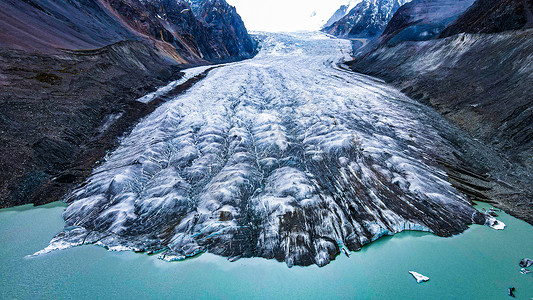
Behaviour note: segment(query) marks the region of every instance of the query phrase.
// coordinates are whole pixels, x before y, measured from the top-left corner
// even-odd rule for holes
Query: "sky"
[[[340,6],[349,2],[349,0],[225,0],[230,4],[236,7],[237,11],[242,18],[248,30],[277,32],[282,31],[317,30],[323,25]]]

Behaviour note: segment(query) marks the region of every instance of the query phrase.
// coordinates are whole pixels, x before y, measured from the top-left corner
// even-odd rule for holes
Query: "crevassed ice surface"
[[[233,259],[255,256],[285,261],[289,265],[328,264],[344,247],[353,251],[382,236],[405,230],[420,230],[446,236],[466,230],[468,224],[485,222],[485,217],[477,213],[469,201],[451,186],[445,173],[435,161],[450,159],[454,146],[438,133],[449,129],[441,117],[378,80],[342,70],[336,64],[348,59],[351,47],[349,41],[333,39],[319,33],[263,34],[261,52],[253,59],[217,68],[187,92],[164,104],[136,126],[102,165],[95,169],[88,181],[71,195],[71,201],[63,216],[68,226],[40,253],[86,244],[98,244],[113,250],[157,251],[163,260],[180,260],[206,251]]]

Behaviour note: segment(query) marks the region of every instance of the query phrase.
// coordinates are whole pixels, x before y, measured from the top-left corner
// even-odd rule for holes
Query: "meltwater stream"
[[[463,232],[468,224],[494,222],[491,218],[476,211],[465,197],[452,187],[446,174],[437,162],[454,160],[458,150],[444,136],[460,135],[442,117],[378,80],[342,70],[337,64],[348,59],[351,48],[350,41],[333,39],[319,33],[261,34],[262,48],[256,58],[216,68],[187,92],[167,102],[136,126],[102,165],[95,169],[88,181],[71,195],[64,216],[67,226],[40,254],[84,244],[97,244],[112,250],[132,250],[156,253],[164,260],[179,260],[205,252],[224,256],[234,260],[243,257],[275,258],[290,265],[326,265],[345,248],[354,251],[384,235],[389,235],[405,230],[426,231],[445,236]]]

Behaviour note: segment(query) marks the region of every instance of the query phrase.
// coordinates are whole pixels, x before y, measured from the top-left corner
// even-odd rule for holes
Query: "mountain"
[[[441,37],[448,37],[460,33],[496,33],[511,30],[515,30],[533,28],[533,0],[477,0],[467,11],[442,33]]]
[[[216,41],[220,41],[222,45],[216,49],[221,50],[220,56],[238,56],[242,53],[250,54],[255,51],[255,46],[254,42],[248,35],[247,31],[241,18],[237,13],[236,9],[223,0],[189,0],[190,5],[194,14],[206,28],[209,36]],[[246,36],[248,38],[241,38]]]
[[[382,36],[382,42],[386,42],[393,44],[403,41],[419,41],[432,39],[439,36],[441,32],[471,6],[474,0],[415,0],[400,7],[394,15],[386,27]]]
[[[349,12],[348,7],[347,5],[343,5],[338,9],[337,9],[333,15],[328,20],[323,27],[324,28],[326,28],[333,25],[333,24],[341,19]]]
[[[398,11],[398,15],[407,18],[392,18],[400,22],[391,21],[384,37],[397,42],[387,45],[383,44],[347,63],[354,71],[381,78],[397,87],[410,97],[434,108],[472,136],[499,153],[502,158],[509,161],[501,171],[513,178],[506,182],[515,182],[518,187],[498,192],[493,198],[497,206],[522,219],[528,219],[533,209],[533,203],[529,199],[533,199],[533,193],[529,187],[533,170],[533,102],[532,98],[533,66],[530,61],[533,50],[533,29],[521,30],[530,25],[525,16],[529,15],[525,2],[505,2],[506,9],[500,10],[502,2],[494,1],[489,5],[481,6],[486,1],[477,1],[442,32],[440,39],[435,33],[428,41],[401,41],[408,39],[418,39],[416,28],[410,29],[426,20],[428,14],[424,11],[418,16],[410,15],[408,9]],[[404,27],[410,30],[411,36],[401,34]],[[475,32],[451,35],[465,30]],[[411,20],[415,20],[415,25],[408,26]],[[419,5],[418,1],[413,3],[413,8]],[[523,5],[524,9],[514,9]],[[395,27],[399,30],[388,30]]]
[[[97,48],[125,40],[150,41],[155,43],[156,47],[166,52],[180,63],[223,60],[238,57],[248,57],[253,55],[254,45],[235,9],[222,0],[214,1],[198,1],[195,8],[206,12],[218,9],[219,13],[209,14],[209,21],[194,15],[187,0],[70,0],[66,1],[52,0],[7,0],[0,3],[0,47],[43,52],[53,52],[60,48],[76,50]]]
[[[137,121],[155,109],[163,100],[141,103],[137,99],[163,85],[184,76],[180,69],[207,64],[239,60],[254,56],[256,46],[235,9],[222,0],[209,1],[163,0],[5,0],[0,2],[0,167],[0,208],[30,203],[43,204],[58,200],[74,186],[82,182],[93,167]],[[205,75],[199,74],[174,89],[174,93],[181,92]]]
[[[352,9],[343,17],[331,25],[322,29],[326,33],[341,37],[359,37],[364,38],[379,36],[383,31],[392,17],[399,7],[408,2],[408,0],[363,0]]]
[[[346,5],[341,5],[322,27],[323,28],[329,27],[330,26],[341,19],[345,16],[348,15],[346,14],[352,10],[354,6],[360,2],[357,0],[350,0],[350,1],[345,4]]]

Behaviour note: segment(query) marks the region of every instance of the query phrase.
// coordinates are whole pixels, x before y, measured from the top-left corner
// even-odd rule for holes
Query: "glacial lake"
[[[485,226],[474,225],[463,234],[450,238],[441,238],[427,233],[405,232],[392,237],[384,237],[354,253],[348,259],[344,254],[325,267],[299,267],[287,268],[285,264],[263,259],[242,259],[232,263],[221,257],[207,254],[182,262],[166,263],[153,256],[129,252],[108,252],[99,246],[85,246],[31,258],[25,256],[46,247],[50,239],[63,228],[62,214],[66,204],[55,203],[41,207],[25,206],[0,210],[0,299],[143,299],[147,298],[156,299],[326,299],[337,298],[360,299],[509,299],[506,288],[516,286],[516,299],[533,299],[533,274],[521,275],[518,263],[524,257],[533,257],[533,226],[503,213],[497,218],[507,224],[505,231],[497,231]],[[428,276],[430,281],[420,284],[409,274],[410,269]],[[478,208],[490,206],[481,203]]]

